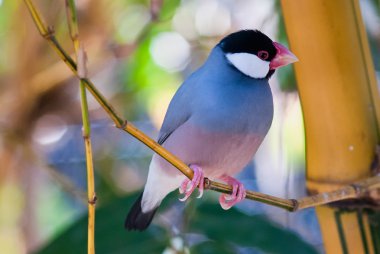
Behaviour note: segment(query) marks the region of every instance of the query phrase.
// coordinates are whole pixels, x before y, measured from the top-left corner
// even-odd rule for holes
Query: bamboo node
[[[210,189],[211,183],[210,178],[209,180],[206,176],[204,179],[204,189],[207,189],[205,190]]]
[[[96,192],[95,194],[94,192],[92,199],[90,200],[88,200],[88,204],[93,205],[95,205],[97,200]]]
[[[87,55],[85,50],[83,44],[80,44],[80,47],[77,56],[77,69],[78,77],[81,79],[87,78],[87,72],[88,74],[87,65]]]
[[[117,127],[124,130],[126,129],[128,124],[128,120],[124,120],[122,124],[119,126],[115,126]]]
[[[48,26],[47,28],[47,32],[43,34],[42,35],[44,39],[49,40],[54,37],[55,31],[53,27],[52,26]]]
[[[89,133],[86,133],[84,129],[84,126],[82,126],[82,135],[83,139],[89,139],[90,137]]]
[[[289,199],[292,203],[292,207],[290,208],[289,209],[290,212],[294,212],[298,210],[299,206],[299,204],[298,200],[294,199]]]
[[[349,185],[354,188],[355,192],[358,197],[362,196],[367,192],[366,188],[362,188],[364,187],[360,184],[358,183],[353,183]]]

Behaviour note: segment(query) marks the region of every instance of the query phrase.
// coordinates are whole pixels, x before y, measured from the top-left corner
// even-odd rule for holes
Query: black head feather
[[[274,47],[273,42],[270,38],[258,30],[242,30],[231,34],[222,39],[219,45],[225,53],[248,53],[257,55],[259,51],[265,50],[270,54],[266,60],[267,61],[271,61],[275,56],[277,52],[276,48]]]

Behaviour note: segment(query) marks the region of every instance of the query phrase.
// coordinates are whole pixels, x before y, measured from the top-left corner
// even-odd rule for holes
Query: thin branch
[[[247,191],[246,199],[257,201],[288,210],[294,212],[306,208],[329,203],[337,201],[363,197],[368,195],[368,191],[375,188],[379,188],[380,182],[380,176],[377,176],[343,187],[338,190],[324,193],[299,199],[285,199],[252,191]],[[164,148],[137,128],[131,123],[122,119],[111,106],[99,91],[95,87],[91,80],[86,78],[81,80],[83,80],[87,88],[92,94],[98,102],[109,115],[114,122],[116,127],[127,132],[150,148],[170,163],[191,180],[193,176],[193,172],[187,165],[174,155]],[[43,37],[49,41],[51,46],[56,50],[63,61],[67,64],[74,74],[78,76],[75,63],[73,63],[71,58],[65,52],[61,47],[55,38],[53,33],[50,33],[50,36],[45,36],[42,31],[46,31],[46,27],[42,22],[37,11],[30,0],[24,0],[27,4],[36,25]],[[228,185],[212,181],[209,179],[205,179],[205,188],[223,193],[232,194],[232,187]],[[50,42],[51,39],[54,43]]]
[[[74,45],[75,52],[78,57],[79,45],[79,34],[77,16],[75,4],[75,0],[65,0],[65,7],[68,26],[71,39]]]
[[[83,136],[85,144],[87,175],[88,202],[89,215],[88,220],[88,254],[95,254],[94,236],[95,230],[95,206],[97,198],[95,193],[94,174],[92,148],[90,136],[90,123],[89,118],[87,98],[86,91],[85,83],[81,78],[80,82],[80,86],[81,102],[82,110],[83,132]],[[84,63],[82,68],[81,63],[78,68],[84,75],[86,74]],[[82,47],[79,52],[79,55],[83,55],[85,53]],[[78,64],[80,62],[78,56]]]
[[[97,198],[96,197],[94,182],[94,174],[92,148],[90,135],[91,131],[88,108],[87,97],[85,83],[83,80],[87,75],[87,57],[83,45],[80,45],[76,9],[74,0],[65,0],[68,26],[71,39],[73,42],[78,64],[77,67],[77,72],[80,79],[80,87],[81,107],[83,127],[83,136],[85,147],[87,177],[88,211],[88,238],[87,245],[88,254],[95,254],[95,206]]]

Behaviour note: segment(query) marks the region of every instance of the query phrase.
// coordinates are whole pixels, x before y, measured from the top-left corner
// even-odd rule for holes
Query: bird
[[[245,198],[246,192],[244,185],[232,176],[248,164],[256,152],[270,128],[273,117],[273,100],[271,91],[268,81],[277,68],[299,61],[291,51],[281,44],[272,40],[259,30],[246,29],[232,33],[223,38],[211,51],[206,61],[183,82],[171,100],[158,136],[158,143],[186,163],[195,172],[191,181],[164,159],[155,153],[152,157],[145,188],[129,211],[124,225],[127,230],[143,231],[150,225],[155,214],[163,199],[171,192],[178,188],[180,193],[184,195],[181,201],[186,201],[197,187],[199,191],[198,199],[203,195],[204,178],[223,181],[233,187],[232,194],[221,194],[219,201],[222,208],[227,210]]]

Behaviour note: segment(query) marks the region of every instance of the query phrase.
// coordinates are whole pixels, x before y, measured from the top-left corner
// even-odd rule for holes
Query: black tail
[[[143,231],[144,230],[149,226],[153,218],[156,211],[157,211],[158,207],[146,213],[142,212],[141,205],[141,204],[143,193],[141,193],[129,212],[125,221],[125,228],[130,231],[133,230]]]

